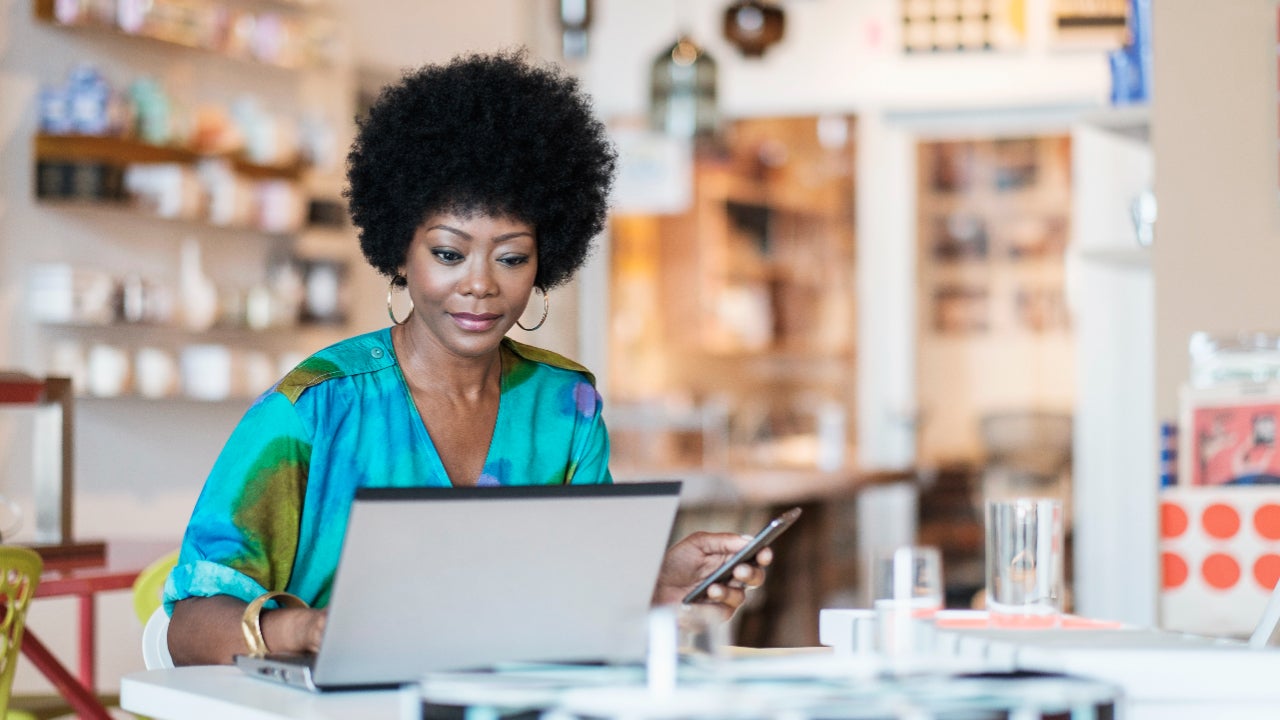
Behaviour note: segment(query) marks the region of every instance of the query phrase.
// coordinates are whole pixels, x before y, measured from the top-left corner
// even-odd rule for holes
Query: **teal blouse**
[[[358,487],[452,486],[398,366],[389,328],[343,341],[311,356],[255,401],[225,444],[198,499],[184,537],[178,563],[165,586],[165,605],[171,613],[174,602],[192,596],[230,595],[248,601],[268,591],[285,590],[320,608],[327,604],[352,499]],[[490,448],[478,484],[482,486],[612,482],[608,468],[609,442],[593,377],[585,368],[556,354],[507,339],[500,346],[502,367],[500,403]]]

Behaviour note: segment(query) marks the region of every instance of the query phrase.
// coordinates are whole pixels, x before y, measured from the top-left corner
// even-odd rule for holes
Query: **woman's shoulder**
[[[595,386],[596,381],[593,373],[584,366],[555,352],[522,343],[507,337],[502,342],[504,349],[516,357],[531,364],[530,369],[538,369],[543,368],[584,376],[586,381]]]
[[[389,329],[382,329],[345,339],[318,351],[301,362],[282,378],[274,389],[294,402],[307,389],[333,379],[377,371],[394,365],[395,361]]]

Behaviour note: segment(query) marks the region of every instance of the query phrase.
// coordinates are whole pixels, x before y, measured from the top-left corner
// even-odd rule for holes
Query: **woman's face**
[[[445,349],[460,356],[477,357],[493,351],[502,338],[520,317],[530,297],[537,272],[537,248],[534,228],[525,222],[503,216],[492,216],[479,213],[460,215],[445,212],[430,216],[416,230],[408,250],[403,271],[414,307],[409,327],[424,330]]]

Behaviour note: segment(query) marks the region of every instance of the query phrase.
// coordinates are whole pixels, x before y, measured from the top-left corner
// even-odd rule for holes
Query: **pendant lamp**
[[[656,57],[651,65],[651,89],[650,122],[652,128],[677,137],[698,138],[714,135],[718,122],[718,115],[716,95],[717,69],[715,60],[686,34],[682,33],[675,42]]]
[[[592,17],[592,0],[558,0],[558,19],[561,27],[562,47],[562,54],[565,58],[576,59],[584,58],[587,54],[588,46],[588,30]]]

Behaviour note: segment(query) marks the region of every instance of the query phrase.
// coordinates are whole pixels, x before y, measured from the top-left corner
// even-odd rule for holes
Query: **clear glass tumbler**
[[[1003,626],[1034,627],[1051,627],[1059,624],[1063,598],[1063,568],[1064,552],[1062,503],[1056,499],[1036,498],[1017,498],[1006,500],[989,500],[986,505],[986,584],[987,606],[992,624]]]

